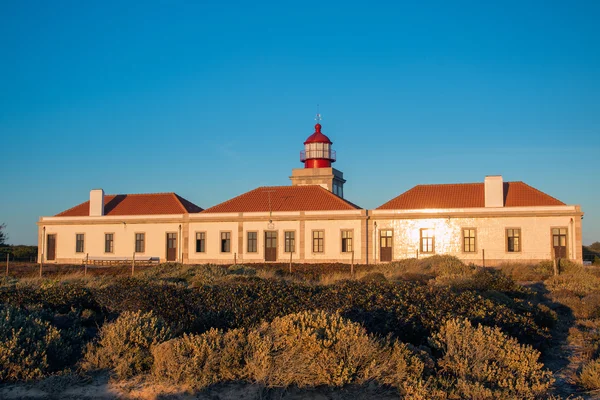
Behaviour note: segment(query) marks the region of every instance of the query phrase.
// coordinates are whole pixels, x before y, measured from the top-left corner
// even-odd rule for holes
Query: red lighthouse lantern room
[[[315,132],[307,138],[308,139],[304,142],[305,150],[300,152],[300,161],[304,162],[305,168],[327,168],[331,167],[331,163],[336,161],[336,152],[330,148],[332,143],[328,137],[321,132],[321,125],[320,123],[321,117],[318,113],[316,118],[317,122],[315,126]]]

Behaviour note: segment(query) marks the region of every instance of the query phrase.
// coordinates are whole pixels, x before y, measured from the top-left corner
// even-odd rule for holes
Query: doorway
[[[176,261],[177,259],[177,233],[167,233],[166,240],[166,245],[167,249],[166,254],[166,260],[169,261]]]
[[[265,261],[276,261],[277,257],[277,231],[265,231]]]
[[[47,237],[47,249],[46,260],[49,261],[54,261],[56,258],[56,234],[48,234]]]
[[[552,228],[552,242],[554,253],[554,258],[558,260],[567,258],[567,228]]]
[[[380,230],[380,261],[384,262],[388,262],[392,261],[392,252],[393,230]]]

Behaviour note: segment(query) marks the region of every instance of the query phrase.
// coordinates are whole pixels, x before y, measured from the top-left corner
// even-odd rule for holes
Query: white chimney
[[[103,189],[94,189],[90,191],[90,199],[89,216],[104,216],[104,193]]]
[[[495,176],[486,176],[484,181],[485,199],[485,207],[504,207],[504,190],[503,179],[501,175]]]

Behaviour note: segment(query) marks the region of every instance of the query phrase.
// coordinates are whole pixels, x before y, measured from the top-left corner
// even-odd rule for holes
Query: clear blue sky
[[[0,222],[6,222],[10,243],[35,244],[38,216],[52,215],[88,199],[89,189],[101,187],[108,193],[175,192],[205,208],[261,185],[286,185],[292,168],[300,167],[299,155],[304,139],[313,132],[315,105],[320,104],[323,130],[333,141],[338,157],[335,167],[345,172],[345,197],[365,208],[374,208],[419,183],[482,182],[485,175],[502,174],[505,180],[521,180],[570,204],[581,204],[585,213],[583,229],[585,245],[600,238],[600,1],[542,1],[268,2],[37,1],[0,1],[0,128],[3,178],[0,193]]]

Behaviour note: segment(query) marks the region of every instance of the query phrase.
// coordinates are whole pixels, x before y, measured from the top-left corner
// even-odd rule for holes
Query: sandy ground
[[[292,388],[282,389],[269,389],[259,385],[239,383],[219,384],[199,392],[190,392],[182,388],[170,387],[150,383],[139,379],[125,382],[111,382],[107,373],[98,373],[85,377],[74,375],[56,376],[50,377],[38,382],[25,384],[10,384],[0,386],[0,399],[38,399],[42,400],[53,399],[69,400],[80,399],[118,399],[165,400],[190,400],[194,399],[205,400],[253,400],[257,399],[272,400],[278,399],[295,400],[305,399],[328,400],[356,400],[379,399],[385,400],[398,399],[399,395],[395,391],[383,389],[375,386],[353,387],[338,389],[325,388],[305,389]]]

